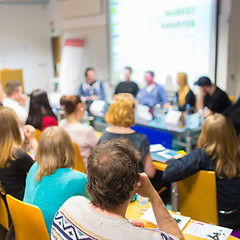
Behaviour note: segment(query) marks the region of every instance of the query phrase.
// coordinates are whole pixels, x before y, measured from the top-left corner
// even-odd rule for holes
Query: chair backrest
[[[79,147],[78,147],[77,143],[73,141],[73,142],[75,149],[75,158],[76,160],[75,167],[74,169],[81,172],[86,173],[86,171],[82,157],[80,153]]]
[[[38,142],[40,137],[41,133],[41,130],[37,129],[36,130],[36,138]]]
[[[37,207],[33,205],[25,203],[7,194],[6,198],[7,202],[10,212],[14,227],[15,231],[15,236],[16,240],[30,240],[34,239],[43,240],[48,240],[50,239],[44,219],[41,210]]]
[[[0,193],[0,225],[1,225],[7,230],[9,230],[9,221],[7,209],[4,201]]]
[[[218,224],[217,200],[216,187],[216,183],[215,172],[211,171],[199,171],[193,175],[177,183],[178,185],[179,207],[181,214],[188,216],[195,220],[202,221],[207,223]]]

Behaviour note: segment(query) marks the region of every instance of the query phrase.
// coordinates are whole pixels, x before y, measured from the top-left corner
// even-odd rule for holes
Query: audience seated
[[[26,181],[26,187],[23,201],[38,206],[41,210],[49,232],[51,232],[51,227],[54,216],[62,204],[70,197],[78,195],[88,196],[86,192],[86,188],[85,186],[87,181],[86,174],[72,170],[75,164],[75,153],[73,144],[69,136],[64,129],[54,126],[45,129],[42,133],[39,140],[36,156],[36,161],[29,171]]]
[[[168,164],[163,174],[163,180],[169,182],[173,182],[181,180],[195,173],[200,170],[212,170],[216,172],[217,195],[218,215],[219,225],[231,228],[235,230],[240,229],[240,161],[238,151],[239,142],[234,128],[231,122],[227,118],[220,114],[215,114],[208,117],[204,122],[198,142],[198,148],[191,152],[187,155],[177,160],[171,160]]]
[[[110,140],[114,138],[119,138],[121,137],[129,139],[140,152],[141,154],[141,160],[139,163],[139,171],[141,172],[145,171],[150,178],[154,177],[156,172],[154,167],[152,161],[151,155],[149,151],[149,143],[147,137],[144,135],[136,132],[129,127],[134,126],[135,120],[135,100],[132,94],[126,93],[122,93],[115,96],[113,104],[110,105],[107,112],[105,116],[105,121],[112,125],[106,128],[106,129],[102,134],[101,138],[99,139],[99,143],[105,140]]]
[[[22,86],[20,82],[13,80],[6,83],[5,88],[6,97],[2,100],[3,106],[8,107],[14,110],[17,115],[19,119],[20,127],[23,127],[25,124],[27,117],[27,112],[23,107],[25,103],[24,99],[26,98],[22,91]]]
[[[34,162],[31,157],[22,150],[22,139],[21,134],[19,128],[19,124],[18,119],[15,113],[12,109],[5,107],[0,107],[0,155],[0,192],[5,201],[5,195],[9,194],[18,199],[22,201],[24,194],[26,174]]]
[[[193,108],[194,110],[196,101],[195,96],[191,89],[189,87],[187,80],[187,74],[183,73],[178,73],[177,76],[177,84],[179,85],[179,89],[177,93],[176,94],[179,110],[180,111],[184,111],[186,110],[186,106],[188,103],[192,110]]]
[[[132,67],[125,67],[124,70],[124,75],[125,79],[124,81],[119,83],[116,88],[114,94],[123,93],[129,93],[134,95],[132,96],[136,97],[137,94],[139,89],[137,84],[131,80]]]
[[[96,146],[98,140],[94,130],[92,126],[85,125],[81,123],[81,120],[84,115],[84,111],[85,111],[84,107],[79,96],[63,96],[60,101],[60,105],[64,106],[64,111],[67,118],[60,121],[59,126],[67,131],[70,136],[72,140],[76,142],[79,148],[85,167],[86,169],[87,167],[87,159],[90,154],[91,150]]]
[[[214,84],[213,85],[211,81],[208,77],[204,76],[198,79],[194,84],[199,86],[200,88],[200,92],[198,98],[197,96],[197,101],[196,105],[198,110],[201,109],[201,110],[205,107],[207,107],[208,111],[204,114],[205,118],[214,113],[223,113],[231,104],[227,94],[222,90]]]
[[[138,163],[140,160],[140,155],[128,139],[115,139],[110,141],[105,141],[95,148],[91,153],[88,159],[88,165],[87,169],[88,173],[87,189],[92,199],[91,203],[88,199],[81,197],[73,197],[66,201],[56,215],[53,221],[51,239],[80,239],[110,239],[114,240],[131,239],[184,239],[182,234],[173,218],[171,217],[161,199],[151,184],[146,174],[138,174]],[[143,229],[143,224],[139,222],[132,223],[125,218],[126,209],[131,200],[136,193],[149,198],[152,204],[154,213],[160,230]]]
[[[44,90],[38,89],[32,92],[30,96],[30,104],[28,117],[26,121],[26,124],[32,125],[33,127],[42,131],[47,127],[52,126],[56,126],[58,125],[56,116],[53,112],[48,100],[47,94]]]
[[[155,75],[153,71],[148,71],[146,72],[145,73],[145,80],[147,84],[148,85],[144,88],[140,89],[137,95],[137,99],[140,104],[148,106],[152,109],[154,108],[156,104],[160,104],[164,107],[166,108],[170,105],[169,104],[168,96],[165,90],[162,86],[158,84],[154,81],[154,77]]]

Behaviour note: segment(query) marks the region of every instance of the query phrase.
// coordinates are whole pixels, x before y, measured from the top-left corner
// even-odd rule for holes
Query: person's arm
[[[139,179],[137,193],[142,196],[144,197],[148,197],[150,200],[152,204],[153,211],[156,219],[158,228],[162,231],[166,233],[176,237],[180,239],[180,240],[184,240],[184,238],[176,222],[171,216],[165,206],[159,195],[152,185],[149,179],[145,173],[141,173]]]
[[[163,181],[168,182],[172,182],[179,181],[186,178],[186,177],[190,176],[200,170],[201,170],[204,163],[203,160],[204,157],[202,155],[201,149],[197,149],[183,157],[178,159],[173,159],[168,163],[167,167],[163,173],[162,178]]]
[[[100,98],[101,100],[105,100],[106,98],[105,91],[103,85],[102,81],[101,83],[100,81]]]
[[[163,87],[159,85],[158,88],[158,94],[160,102],[162,101],[163,106],[164,108],[168,108],[170,105],[168,98],[168,97],[167,93]]]
[[[91,149],[92,149],[96,146],[98,142],[98,138],[97,137],[94,129],[92,127],[91,129],[87,135],[86,140],[86,144],[87,142]]]
[[[202,88],[200,88],[200,91],[198,96],[197,97],[196,106],[197,110],[205,108],[204,107],[204,100],[205,94]]]
[[[153,178],[155,176],[156,172],[155,168],[153,164],[152,159],[150,152],[148,152],[144,159],[143,166],[144,164],[144,170],[148,176],[149,178]]]
[[[36,155],[38,143],[36,139],[36,131],[34,127],[30,125],[25,125],[23,128],[24,133],[26,141],[29,142],[32,147],[33,150],[35,154]]]

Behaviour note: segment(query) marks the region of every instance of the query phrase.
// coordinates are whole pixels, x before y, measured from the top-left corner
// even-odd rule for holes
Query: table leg
[[[186,152],[189,153],[191,152],[191,147],[192,145],[191,140],[192,140],[190,136],[190,132],[188,129],[186,139]]]
[[[172,182],[171,185],[171,198],[172,210],[175,212],[179,211],[178,200],[178,195],[177,182]]]

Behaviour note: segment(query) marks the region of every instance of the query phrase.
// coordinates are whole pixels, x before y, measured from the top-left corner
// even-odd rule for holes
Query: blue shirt
[[[74,171],[68,168],[60,168],[54,173],[49,176],[44,176],[40,182],[36,182],[35,177],[39,167],[37,162],[33,164],[33,165],[27,175],[25,192],[23,201],[27,203],[32,204],[37,206],[41,209],[48,231],[51,235],[51,228],[53,219],[58,210],[63,204],[66,200],[73,196],[80,195],[88,197],[86,190],[86,186],[87,178],[85,174],[80,172]]]
[[[99,100],[105,100],[106,96],[105,97],[105,93],[102,82],[96,80],[92,85],[88,84],[86,80],[84,83],[81,83],[78,93],[80,95],[84,97],[88,97],[93,95],[97,95]]]
[[[160,85],[155,83],[155,87],[149,92],[147,92],[147,87],[140,89],[139,93],[137,95],[137,99],[140,104],[150,106],[148,107],[153,107],[157,104],[161,104],[164,105],[169,102],[167,94],[164,88]]]

